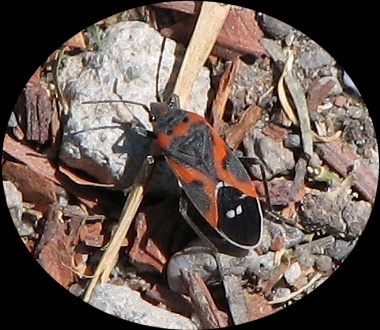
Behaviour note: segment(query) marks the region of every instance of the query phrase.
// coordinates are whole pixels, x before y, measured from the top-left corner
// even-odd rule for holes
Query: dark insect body
[[[229,148],[223,140],[203,117],[191,112],[181,109],[168,103],[151,103],[149,112],[154,132],[157,138],[158,144],[184,192],[198,211],[217,232],[230,243],[241,248],[250,248],[256,246],[260,240],[262,229],[262,214],[258,195],[246,170],[238,158]]]

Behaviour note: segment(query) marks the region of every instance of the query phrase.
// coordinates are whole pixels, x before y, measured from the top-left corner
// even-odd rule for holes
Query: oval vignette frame
[[[356,249],[354,249],[351,257],[349,257],[347,262],[348,264],[346,268],[345,263],[343,263],[342,268],[338,273],[343,273],[342,275],[336,275],[328,281],[322,286],[317,290],[317,292],[321,290],[321,291],[325,289],[322,288],[326,286],[325,292],[326,291],[330,281],[334,282],[334,277],[340,277],[344,277],[344,273],[349,269],[348,267],[351,267],[351,262],[352,264],[353,263],[357,256],[354,254],[358,254],[360,251],[355,253]],[[295,308],[291,308],[289,309],[289,313],[293,312],[291,310],[297,311],[298,309],[302,310],[302,306],[301,306],[303,303],[299,304],[294,305],[296,306]],[[275,313],[273,319],[280,318],[281,320],[282,314],[287,314],[287,312],[283,312],[283,313]],[[272,318],[273,317],[268,317],[270,318],[266,318],[263,320],[270,322]],[[350,66],[348,65],[346,70],[350,70]],[[312,298],[307,298],[308,301],[314,299]],[[317,296],[317,294],[314,294],[310,297]],[[360,247],[360,241],[362,240],[359,240],[359,245],[356,247]],[[364,233],[364,237],[369,235],[365,235],[366,230]],[[39,272],[39,270],[36,270],[37,275]],[[359,88],[361,92],[361,87],[359,84]],[[352,257],[353,261],[349,262]],[[325,298],[327,297],[322,297],[322,301]],[[67,298],[71,301],[71,297]],[[281,18],[281,15],[276,16]],[[322,39],[321,44],[324,43]],[[347,270],[346,271],[343,269],[347,268]],[[263,12],[267,12],[264,9]],[[55,287],[54,283],[52,287]],[[306,300],[304,304],[307,304]],[[327,48],[329,47],[326,47],[327,51],[328,50]],[[269,10],[268,13],[270,12]],[[277,15],[272,15],[275,16]],[[44,53],[47,54],[49,53]],[[365,89],[364,92],[365,94]]]

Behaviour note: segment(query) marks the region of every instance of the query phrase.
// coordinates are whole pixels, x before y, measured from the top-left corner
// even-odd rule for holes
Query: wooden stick
[[[151,158],[148,157],[142,166],[136,178],[131,191],[128,196],[120,216],[118,227],[110,241],[106,251],[103,253],[95,272],[84,294],[83,301],[88,302],[95,286],[99,283],[105,283],[109,278],[109,276],[117,261],[119,252],[123,241],[137,212],[145,192],[146,186],[148,182],[154,166]],[[152,149],[156,149],[156,142],[152,148]]]
[[[180,71],[177,78],[173,93],[180,96],[181,106],[183,109],[187,103],[192,91],[194,83],[200,71],[207,59],[215,43],[230,10],[230,5],[211,2],[203,2],[197,22],[183,60]]]

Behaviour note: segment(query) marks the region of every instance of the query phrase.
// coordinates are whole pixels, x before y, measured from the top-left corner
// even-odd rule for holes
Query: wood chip
[[[185,269],[181,269],[181,274],[184,285],[186,287],[194,307],[196,314],[200,320],[203,328],[208,329],[214,329],[226,327],[228,326],[227,319],[227,315],[218,309],[206,285],[203,280],[199,274],[195,272],[191,272]]]
[[[231,9],[229,14],[217,40],[218,46],[227,48],[244,55],[247,54],[258,56],[267,54],[264,48],[260,43],[263,33],[258,24],[256,18],[256,14],[253,10],[245,8],[235,8],[237,7]]]
[[[240,58],[229,63],[222,76],[220,80],[217,92],[212,104],[210,121],[213,125],[213,127],[216,131],[220,133],[224,128],[225,123],[223,120],[224,113],[226,108],[227,102],[231,94],[232,89],[236,73],[238,69],[240,62]]]
[[[223,277],[223,283],[226,294],[227,301],[233,321],[234,325],[244,324],[250,321],[249,313],[243,290],[240,281],[240,277],[232,274],[224,274]]]
[[[250,130],[257,122],[260,119],[262,110],[259,106],[252,104],[248,109],[244,111],[243,115],[240,119],[239,122],[233,125],[226,131],[225,135],[225,139],[227,144],[231,149],[236,150],[239,146],[247,134]]]
[[[31,148],[21,143],[16,141],[7,134],[5,136],[3,147],[3,151],[11,156],[16,159],[25,164],[32,170],[38,174],[52,181],[57,184],[61,184],[59,180],[56,176],[56,169],[54,165],[43,155],[37,152]]]
[[[80,32],[76,34],[64,43],[64,46],[74,48],[86,49],[87,45],[86,39],[84,35],[83,31]]]
[[[155,304],[159,304],[159,303],[163,304],[172,311],[189,317],[194,313],[194,309],[189,298],[181,294],[176,292],[174,292],[165,286],[159,284],[155,284],[145,292],[144,298]]]
[[[21,192],[24,200],[35,204],[34,208],[42,212],[46,212],[51,205],[55,204],[57,200],[56,195],[56,185],[51,181],[30,169],[27,165],[13,162],[11,161],[6,161],[2,167],[3,178],[7,180],[12,181]]]
[[[199,2],[195,1],[172,1],[170,2],[162,2],[155,4],[151,5],[153,6],[165,9],[170,9],[182,12],[189,14],[196,14],[199,9]]]
[[[326,98],[329,94],[331,90],[335,85],[335,81],[331,79],[329,81],[322,85],[319,81],[315,82],[312,83],[307,92],[307,104],[310,114],[312,114],[316,112],[318,107]]]
[[[354,188],[369,202],[373,205],[376,195],[378,179],[376,175],[366,164],[362,162],[346,143],[340,137],[327,143],[315,143],[315,150],[324,161],[333,169],[344,178],[352,171],[354,178]]]
[[[74,274],[70,268],[72,260],[71,238],[65,233],[66,229],[66,223],[61,218],[61,211],[57,210],[52,210],[48,220],[47,219],[45,230],[36,249],[37,256],[37,260],[48,274],[54,278],[57,282],[67,289],[74,280]]]
[[[72,169],[67,167],[63,165],[59,165],[58,169],[59,169],[60,172],[66,176],[75,183],[79,185],[108,188],[113,188],[114,184],[99,183],[97,182],[91,181],[85,177],[81,176],[77,173],[75,173]]]

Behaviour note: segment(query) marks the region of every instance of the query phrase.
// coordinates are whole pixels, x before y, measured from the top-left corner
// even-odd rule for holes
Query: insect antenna
[[[162,62],[163,58],[163,54],[165,47],[166,41],[166,37],[164,37],[161,45],[160,54],[157,67],[156,82],[156,92],[155,90],[156,96],[156,101],[161,103],[163,98],[161,94],[160,96],[159,87],[159,75]]]
[[[124,100],[117,90],[117,84],[118,82],[116,78],[113,89],[114,93],[120,98],[117,100],[110,99],[106,100],[102,100],[86,101],[82,102],[82,104],[99,104],[120,103],[129,104],[141,106],[147,113],[150,113],[150,109],[149,108],[146,104],[139,102],[127,100]],[[134,118],[135,116],[131,113]]]

